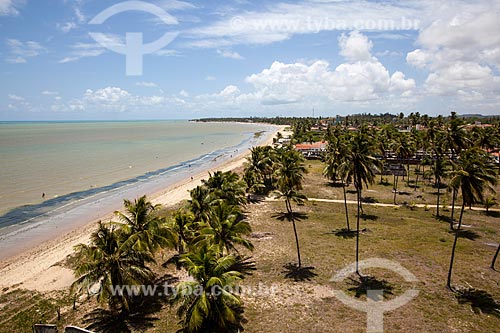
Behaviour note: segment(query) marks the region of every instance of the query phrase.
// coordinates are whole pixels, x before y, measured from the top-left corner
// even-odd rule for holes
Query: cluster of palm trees
[[[182,281],[177,285],[170,301],[178,307],[178,313],[182,332],[234,332],[242,329],[243,311],[243,304],[238,292],[238,283],[255,269],[255,265],[251,258],[240,253],[243,249],[252,250],[254,245],[244,237],[252,231],[242,211],[242,207],[246,202],[246,185],[236,173],[217,171],[190,192],[191,198],[186,206],[176,212],[172,218],[161,217],[159,213],[160,206],[154,205],[144,196],[132,201],[124,200],[125,212],[114,212],[120,221],[99,224],[97,229],[92,235],[89,245],[81,244],[76,247],[76,257],[75,274],[77,279],[72,286],[72,291],[76,293],[94,291],[100,301],[108,304],[112,311],[127,313],[133,309],[135,295],[126,294],[123,289],[116,294],[117,286],[137,286],[154,284],[156,277],[151,268],[159,251],[175,249],[176,253],[169,262],[176,262],[178,269],[185,269],[190,277],[189,281]]]
[[[497,182],[498,166],[487,151],[500,148],[500,126],[481,127],[477,126],[467,129],[463,121],[453,114],[446,125],[440,117],[430,120],[425,131],[417,131],[414,127],[411,131],[400,132],[391,123],[378,128],[364,126],[354,133],[341,126],[331,126],[325,136],[329,143],[325,158],[326,166],[323,174],[332,181],[339,182],[343,186],[347,232],[350,228],[345,187],[352,182],[357,192],[356,261],[358,261],[359,235],[359,220],[362,200],[361,191],[364,185],[373,184],[375,172],[380,171],[382,183],[383,170],[387,168],[391,157],[399,164],[404,165],[407,186],[410,186],[410,161],[416,164],[416,177],[413,182],[415,192],[418,185],[418,175],[422,174],[427,179],[434,178],[434,186],[437,190],[435,216],[440,217],[440,206],[441,188],[445,186],[444,181],[447,181],[447,188],[451,192],[452,204],[450,220],[450,229],[456,233],[451,254],[447,285],[451,290],[451,279],[457,241],[462,223],[464,208],[476,203],[491,205],[491,196],[495,193],[493,187]],[[454,219],[455,202],[460,195],[462,201],[458,223]],[[395,205],[398,183],[399,173],[394,173],[393,188]],[[425,166],[429,166],[429,170],[425,171]],[[496,256],[491,264],[493,268]]]
[[[362,212],[362,191],[364,187],[373,184],[375,180],[375,173],[379,171],[381,166],[380,160],[375,157],[377,150],[377,146],[370,133],[368,127],[362,127],[358,132],[350,132],[340,127],[336,127],[331,129],[326,133],[329,140],[328,149],[325,160],[326,164],[324,171],[324,175],[332,181],[339,182],[343,188],[346,223],[346,232],[351,232],[349,221],[349,215],[347,205],[346,186],[352,182],[356,191],[357,199],[356,240],[356,273],[358,273],[360,220]]]
[[[182,332],[235,332],[243,329],[243,303],[237,291],[239,283],[256,268],[252,258],[240,252],[253,250],[253,245],[246,237],[252,232],[243,210],[251,195],[267,195],[273,193],[284,201],[286,210],[285,217],[292,224],[297,252],[297,268],[302,267],[299,237],[296,224],[298,219],[293,204],[301,205],[307,199],[301,191],[306,171],[303,155],[289,146],[276,148],[265,146],[252,148],[246,163],[242,179],[235,173],[217,171],[190,192],[190,201],[170,218],[161,217],[159,205],[154,205],[144,196],[132,201],[124,200],[124,212],[116,212],[117,222],[99,223],[96,231],[92,233],[90,243],[76,246],[75,274],[77,278],[71,289],[76,294],[87,292],[97,295],[98,300],[107,304],[112,311],[128,313],[134,309],[135,296],[124,291],[115,292],[117,286],[137,286],[154,284],[157,277],[152,268],[158,255],[175,251],[175,255],[166,263],[175,263],[178,269],[184,269],[191,279],[177,283],[171,302],[177,306]],[[450,289],[454,259],[465,207],[486,201],[497,181],[498,168],[486,150],[500,146],[500,127],[485,128],[476,127],[468,132],[459,118],[453,117],[447,125],[437,119],[429,120],[426,131],[399,132],[391,123],[378,129],[364,125],[356,131],[350,131],[341,126],[330,126],[325,137],[328,141],[328,149],[325,155],[325,176],[343,187],[346,224],[345,232],[356,233],[356,265],[359,261],[360,219],[363,213],[363,189],[375,182],[375,174],[386,169],[390,154],[397,157],[398,163],[406,164],[406,184],[410,186],[410,160],[417,160],[414,190],[418,187],[418,174],[428,179],[432,177],[437,190],[436,217],[440,216],[440,192],[445,180],[452,195],[452,206],[461,198],[461,206],[458,224],[454,223],[454,206],[450,218],[450,227],[455,233],[451,255],[447,285]],[[356,192],[357,212],[355,230],[351,230],[347,202],[346,189],[352,182]],[[302,136],[310,127],[310,123],[298,122],[293,129]],[[399,174],[393,179],[394,203],[396,199]],[[495,265],[498,249],[491,266]]]
[[[284,200],[286,209],[285,218],[292,223],[294,233],[297,252],[297,267],[300,269],[302,265],[300,250],[300,244],[296,224],[297,219],[293,207],[293,203],[300,205],[308,198],[301,192],[304,176],[307,171],[305,167],[303,155],[291,146],[286,146],[278,148],[274,148],[269,146],[259,146],[251,148],[251,153],[245,164],[244,174],[244,178],[247,183],[249,193],[265,195],[274,192],[276,197]]]

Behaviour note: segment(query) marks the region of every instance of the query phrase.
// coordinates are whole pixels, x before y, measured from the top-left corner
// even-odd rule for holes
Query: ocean
[[[20,226],[32,228],[37,225],[78,214],[76,207],[83,205],[96,205],[95,210],[117,209],[125,195],[129,199],[147,193],[153,193],[214,164],[219,163],[257,144],[274,130],[273,126],[258,124],[221,123],[200,123],[184,121],[103,121],[95,122],[0,122],[0,236],[21,231]],[[265,131],[260,137],[254,133]]]

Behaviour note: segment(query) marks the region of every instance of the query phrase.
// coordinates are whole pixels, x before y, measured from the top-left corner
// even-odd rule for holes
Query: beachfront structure
[[[305,158],[311,159],[315,159],[320,158],[323,152],[326,152],[328,143],[327,141],[319,141],[321,142],[307,143],[303,143],[297,144],[294,146],[296,150],[302,153]]]

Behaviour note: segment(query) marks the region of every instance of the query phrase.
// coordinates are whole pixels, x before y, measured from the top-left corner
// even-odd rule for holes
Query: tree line
[[[254,147],[246,164],[243,179],[233,172],[215,172],[199,186],[190,191],[190,198],[184,207],[175,212],[171,218],[161,217],[160,205],[154,205],[144,196],[132,201],[124,200],[124,212],[115,211],[116,220],[108,223],[99,222],[96,230],[91,235],[90,244],[80,244],[75,247],[75,281],[70,288],[73,295],[95,294],[100,304],[106,304],[113,313],[124,315],[133,314],[141,304],[141,292],[131,294],[116,286],[132,286],[155,285],[157,276],[150,267],[157,262],[158,254],[174,250],[175,254],[165,264],[173,264],[187,273],[191,279],[177,283],[169,301],[171,305],[176,307],[182,332],[236,332],[243,329],[244,317],[244,306],[238,291],[239,284],[256,269],[255,262],[248,254],[255,248],[248,238],[251,228],[245,216],[245,206],[248,202],[247,193],[273,193],[284,199],[287,210],[293,217],[292,204],[306,198],[299,192],[305,170],[302,155],[289,147],[276,152],[270,147]],[[299,243],[294,221],[291,216],[297,243],[298,262],[300,266]]]

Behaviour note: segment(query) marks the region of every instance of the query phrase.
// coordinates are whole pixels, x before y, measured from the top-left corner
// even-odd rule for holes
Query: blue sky
[[[162,119],[228,116],[304,116],[314,114],[323,116],[369,112],[448,114],[452,111],[463,113],[499,114],[500,108],[500,1],[484,1],[382,1],[307,0],[303,1],[188,1],[160,0],[139,2],[80,0],[0,0],[0,120],[147,119]],[[126,56],[109,49],[126,43],[126,33],[141,32],[145,43],[151,43],[167,33],[176,37],[159,50],[143,56],[142,75],[126,75]],[[89,24],[100,12],[117,6],[136,9],[117,13],[101,24]],[[88,33],[102,33],[106,40],[104,45],[98,43]],[[160,17],[136,8],[152,8],[151,4],[162,13]]]

